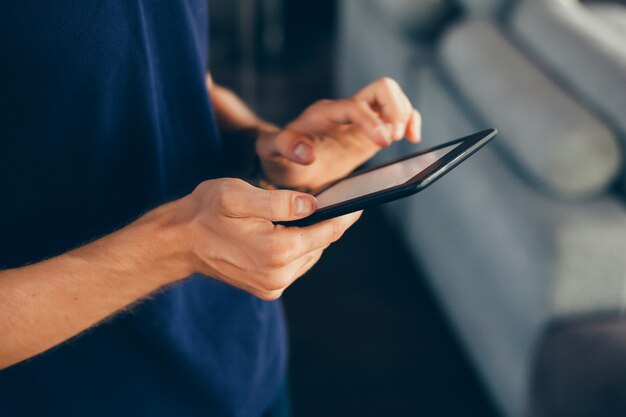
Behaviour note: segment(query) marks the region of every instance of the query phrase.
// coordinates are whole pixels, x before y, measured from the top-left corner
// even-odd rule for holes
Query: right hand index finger
[[[302,134],[321,133],[326,133],[340,125],[351,124],[355,124],[362,128],[375,144],[381,147],[385,147],[390,145],[392,141],[392,126],[384,123],[377,114],[365,100],[354,98],[339,100],[321,100],[315,103],[308,108],[298,117],[287,125],[286,129],[295,131]]]

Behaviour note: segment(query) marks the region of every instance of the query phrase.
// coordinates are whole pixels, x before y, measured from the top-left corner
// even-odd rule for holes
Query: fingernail
[[[376,129],[380,136],[384,141],[388,146],[392,141],[394,139],[392,138],[393,126],[390,124],[380,124]]]
[[[311,147],[307,144],[303,142],[297,144],[294,148],[292,152],[293,154],[296,158],[297,159],[302,162],[306,162],[310,159],[311,153]]]
[[[314,206],[310,199],[303,197],[296,197],[294,205],[294,214],[299,215],[305,215],[310,213],[314,211]]]
[[[403,124],[399,123],[395,125],[394,130],[394,139],[400,139],[404,136],[405,128]]]
[[[417,135],[421,140],[422,133],[421,135],[421,125],[417,123],[418,122],[414,120],[413,123],[413,130]]]

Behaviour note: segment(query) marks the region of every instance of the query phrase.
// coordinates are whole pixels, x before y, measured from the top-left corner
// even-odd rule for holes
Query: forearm
[[[206,80],[207,89],[209,90],[219,127],[222,131],[231,132],[246,130],[256,130],[260,131],[273,130],[277,130],[276,126],[263,120],[258,116],[232,91],[214,83],[210,75],[207,75]]]
[[[49,260],[24,267],[0,272],[0,362],[1,369],[38,354],[68,339],[161,287],[186,276],[189,272],[189,262],[184,252],[178,246],[175,228],[170,227],[174,212],[166,205],[149,213],[134,223],[110,235],[85,246]]]

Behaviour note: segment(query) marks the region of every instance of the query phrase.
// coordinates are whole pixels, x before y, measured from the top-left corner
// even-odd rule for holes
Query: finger
[[[211,73],[207,73],[205,77],[205,84],[208,90],[212,90],[214,86],[214,82]]]
[[[393,140],[401,140],[405,131],[410,114],[411,104],[395,81],[386,78],[374,84],[370,89],[366,89],[365,96],[370,103],[377,105],[378,109],[381,114],[381,118],[393,126]]]
[[[420,114],[417,110],[413,109],[411,117],[409,121],[408,126],[405,133],[406,138],[411,142],[416,143],[421,140],[421,129],[422,119]]]
[[[302,115],[288,125],[285,129],[301,133],[305,133],[314,132],[325,133],[335,128],[339,125],[350,124],[354,124],[358,126],[378,145],[382,147],[388,146],[392,141],[392,126],[385,124],[365,100],[353,98],[342,100],[322,100],[309,107]]]
[[[313,141],[307,136],[292,131],[284,130],[279,133],[272,133],[271,136],[265,137],[258,141],[257,150],[262,159],[273,159],[283,157],[290,161],[303,165],[309,165],[315,161],[315,147]]]
[[[312,252],[305,256],[301,262],[301,263],[297,268],[293,281],[291,283],[302,276],[312,268],[320,259],[323,254],[324,249],[319,249]]]
[[[276,259],[280,259],[278,269],[274,270],[272,274],[261,278],[257,285],[237,285],[241,288],[253,293],[259,293],[264,298],[269,298],[274,299],[282,295],[282,292],[311,268],[320,258],[325,248],[323,248],[298,256],[294,256],[290,254],[283,254]],[[293,247],[293,244],[288,247]]]
[[[288,277],[287,282],[284,282],[285,288],[290,286],[298,279],[314,266],[319,260],[324,252],[324,248],[321,248],[304,255],[296,259],[289,264],[286,268],[287,272],[284,274]]]
[[[377,106],[383,120],[393,126],[393,139],[398,140],[402,138],[407,126],[411,113],[412,108],[410,102],[396,82],[388,77],[384,77],[360,90],[354,97],[364,99],[371,105]]]
[[[219,200],[225,214],[231,217],[253,217],[273,221],[285,221],[301,219],[313,213],[317,207],[316,198],[309,194],[286,190],[265,190],[255,187],[242,181],[233,184],[227,180],[221,187]]]
[[[284,226],[275,226],[283,229],[283,233],[291,233],[295,248],[293,255],[294,259],[320,249],[324,249],[341,238],[347,229],[349,229],[360,217],[363,211],[361,211],[334,218],[309,226],[301,228],[294,227],[284,228]]]

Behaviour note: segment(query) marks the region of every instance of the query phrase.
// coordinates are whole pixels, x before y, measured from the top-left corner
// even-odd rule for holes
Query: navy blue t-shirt
[[[220,140],[205,83],[208,44],[206,3],[200,0],[21,0],[2,2],[0,14],[0,268],[16,267],[58,254],[120,228],[154,206],[192,191],[203,180],[220,177]],[[0,371],[0,416],[260,416],[272,401],[284,377],[286,350],[281,304],[264,302],[250,295],[206,277],[193,277],[163,291],[66,343],[32,359]]]

